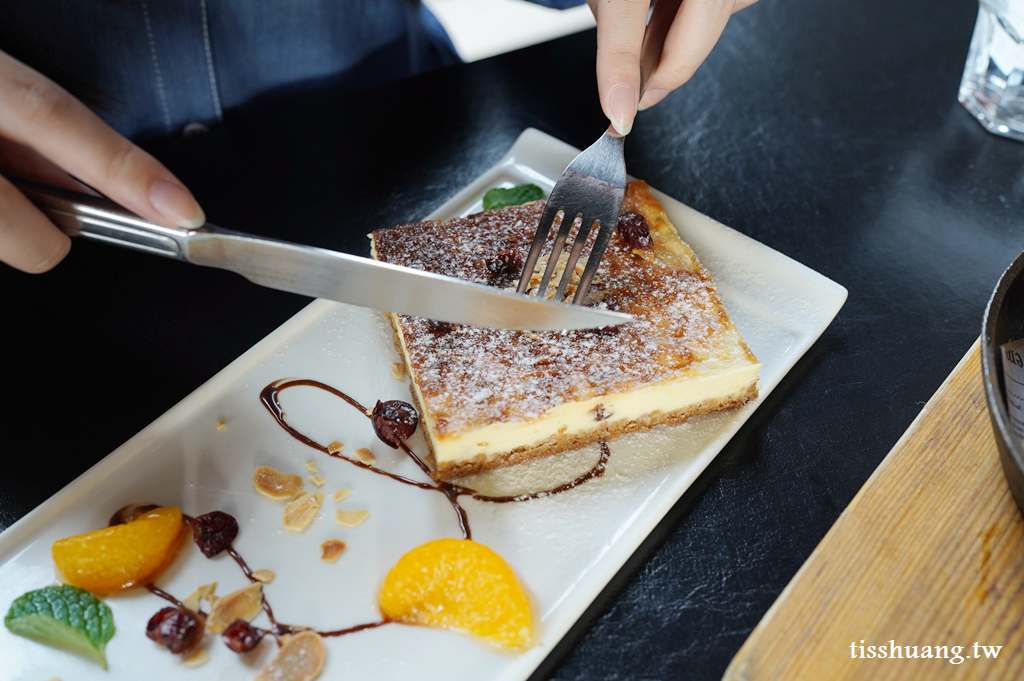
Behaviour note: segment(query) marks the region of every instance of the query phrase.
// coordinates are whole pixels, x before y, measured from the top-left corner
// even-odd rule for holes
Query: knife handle
[[[191,236],[207,230],[168,227],[146,220],[107,199],[13,176],[4,176],[13,184],[60,229],[70,236],[80,236],[86,238],[180,260],[186,260],[186,242]]]

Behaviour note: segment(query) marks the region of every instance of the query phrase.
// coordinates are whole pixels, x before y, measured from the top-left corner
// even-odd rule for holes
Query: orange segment
[[[52,555],[58,569],[67,583],[97,594],[109,593],[135,585],[151,582],[173,561],[188,535],[188,526],[184,523],[180,509],[176,507],[162,507],[145,513],[128,523],[108,527],[55,542],[52,548]]]
[[[515,650],[524,650],[533,644],[532,617],[529,600],[508,564],[490,548],[469,540],[441,539],[424,544],[403,556],[385,578],[380,597],[380,606],[385,618],[392,621],[451,629],[476,636],[497,647]]]

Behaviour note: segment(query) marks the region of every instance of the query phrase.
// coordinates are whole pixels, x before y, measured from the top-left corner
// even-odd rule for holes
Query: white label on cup
[[[1011,428],[1019,438],[1024,439],[1024,338],[1001,345],[1006,400]]]

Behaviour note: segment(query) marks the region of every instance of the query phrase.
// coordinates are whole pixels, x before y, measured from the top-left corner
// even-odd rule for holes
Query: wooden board
[[[748,638],[723,676],[726,681],[897,679],[1024,679],[1024,523],[1003,476],[982,388],[979,343],[975,343],[847,508]],[[869,645],[886,647],[886,658],[867,658]],[[996,657],[986,657],[984,646],[1001,646]],[[945,652],[946,658],[921,659],[925,645],[933,656]],[[908,647],[917,647],[918,658],[907,659]],[[903,657],[893,659],[888,655],[898,646]],[[961,646],[959,663],[952,647]]]

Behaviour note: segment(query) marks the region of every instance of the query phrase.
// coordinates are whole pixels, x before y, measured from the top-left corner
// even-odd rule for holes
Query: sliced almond
[[[316,492],[311,494],[307,494],[289,503],[286,507],[284,513],[284,528],[294,532],[302,532],[310,525],[315,518],[322,504],[324,497],[323,492]]]
[[[321,559],[328,562],[335,562],[342,552],[347,548],[347,544],[341,540],[333,539],[329,539],[322,543],[320,546],[322,553]]]
[[[254,571],[253,578],[262,583],[271,583],[276,577],[276,573],[268,569],[261,569]]]
[[[214,593],[217,583],[214,582],[200,587],[182,601],[186,608],[195,612],[199,611],[202,599],[210,601]]]
[[[337,503],[347,498],[352,494],[352,490],[347,488],[339,488],[334,492],[333,497],[334,502]]]
[[[360,525],[370,516],[370,512],[366,510],[344,509],[339,509],[335,511],[336,521],[341,525],[350,528],[354,528]]]
[[[373,465],[376,461],[375,457],[369,448],[358,448],[353,453],[359,461],[368,465]]]
[[[255,582],[219,598],[212,608],[206,622],[206,629],[212,633],[220,633],[236,620],[241,619],[251,622],[262,610],[262,583]]]
[[[391,366],[391,373],[395,379],[400,380],[404,377],[405,373],[405,366],[404,362],[393,362]]]
[[[326,650],[321,638],[318,634],[312,631],[303,631],[293,636],[283,644],[276,657],[257,676],[255,681],[312,681],[320,675],[326,659]]]
[[[314,474],[318,472],[317,464],[315,460],[310,460],[305,463],[305,467],[307,471]]]
[[[199,667],[205,664],[209,661],[210,657],[206,649],[201,647],[199,647],[187,657],[182,660],[182,665],[188,668],[194,668]]]
[[[543,296],[547,299],[554,299],[557,292],[557,286],[552,284],[560,281],[564,274],[569,256],[569,252],[563,252],[557,259],[553,275]],[[574,269],[570,274],[570,279],[565,294],[565,299],[570,299],[575,292],[586,265],[587,258],[579,258]],[[540,281],[546,269],[549,259],[549,254],[538,259],[535,269],[530,278],[530,283],[528,287],[528,292],[535,292],[539,287]]]
[[[640,249],[631,249],[632,254],[652,263],[656,262],[656,257],[652,254]]]
[[[293,501],[298,499],[310,493],[304,489],[300,489],[293,494],[290,500]]]
[[[197,590],[181,601],[186,609],[196,612],[200,611],[200,604],[201,596]]]
[[[333,454],[338,453],[344,449],[344,444],[338,441],[332,441],[328,446],[328,453]]]
[[[295,493],[303,488],[304,482],[299,475],[283,473],[269,466],[258,466],[254,472],[254,485],[259,492],[274,500],[283,500],[292,498]]]
[[[311,483],[317,487],[322,487],[326,482],[326,478],[323,474],[310,475],[308,479]]]

